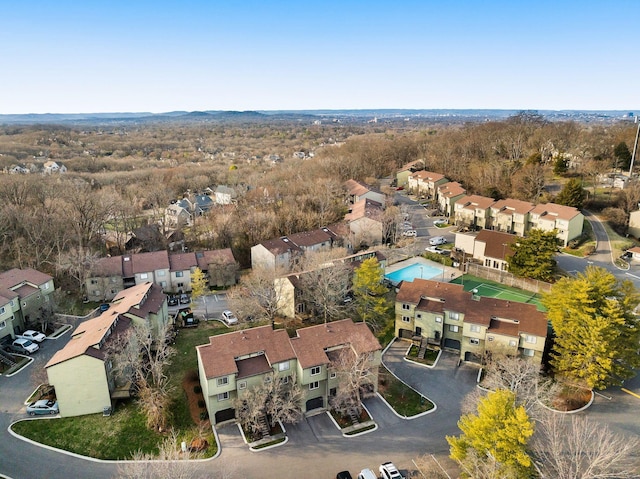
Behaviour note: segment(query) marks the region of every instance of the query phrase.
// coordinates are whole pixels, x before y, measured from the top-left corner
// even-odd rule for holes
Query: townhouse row
[[[169,254],[166,250],[109,257],[99,259],[92,268],[85,282],[85,288],[89,301],[111,301],[121,290],[137,285],[152,282],[159,285],[166,292],[186,292],[191,290],[191,276],[197,267],[208,277],[209,286],[214,287],[230,286],[236,284],[239,272],[239,266],[233,255],[231,249],[199,251],[194,253],[185,253]]]
[[[0,273],[0,344],[15,338],[15,336],[32,327],[36,330],[39,319],[43,317],[43,309],[48,307],[51,301],[50,297],[54,290],[54,282],[52,277],[34,269],[29,268],[25,269],[13,269]]]
[[[413,282],[403,282],[400,286],[395,302],[395,335],[400,338],[409,339],[421,344],[458,351],[460,360],[479,363],[486,353],[495,352],[517,356],[541,363],[547,342],[548,332],[548,322],[544,313],[538,311],[535,305],[485,297],[476,296],[471,292],[465,292],[462,285],[415,278]]]
[[[210,337],[208,344],[196,347],[200,382],[211,422],[217,424],[235,419],[234,399],[250,393],[258,385],[280,378],[286,382],[295,380],[303,392],[299,405],[303,413],[308,415],[326,410],[341,386],[339,372],[341,367],[336,362],[336,357],[345,353],[356,358],[364,358],[368,382],[362,387],[373,394],[378,390],[378,368],[381,362],[381,346],[365,323],[354,323],[349,318],[325,324],[298,329],[295,337],[290,338],[286,330],[274,330],[268,325]]]
[[[544,231],[556,231],[557,240],[565,246],[573,239],[578,237],[582,234],[584,215],[577,208],[551,203],[539,204],[513,199],[496,200],[478,195],[468,195],[466,191],[459,183],[450,181],[442,174],[422,170],[413,172],[407,166],[398,173],[398,181],[406,181],[408,190],[420,197],[432,200],[442,214],[450,218],[450,222],[460,228],[473,230],[488,229],[524,236],[532,229],[540,229]]]

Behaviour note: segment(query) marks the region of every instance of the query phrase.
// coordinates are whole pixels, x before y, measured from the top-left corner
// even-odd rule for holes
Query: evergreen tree
[[[615,164],[615,168],[619,168],[625,170],[629,168],[632,157],[632,155],[626,143],[624,141],[617,144],[614,149]]]
[[[478,469],[495,471],[494,477],[527,478],[531,475],[532,462],[527,452],[527,445],[534,431],[534,424],[529,418],[523,406],[516,406],[514,393],[504,389],[499,389],[478,401],[477,414],[468,414],[461,417],[458,424],[462,434],[457,437],[447,436],[446,439],[450,446],[450,457],[458,462],[468,476],[476,478]]]
[[[559,155],[555,161],[553,166],[553,170],[554,174],[558,175],[562,175],[566,173],[568,169],[568,161],[563,155]]]
[[[624,379],[634,376],[634,368],[640,366],[640,357],[637,353],[640,339],[640,323],[633,311],[640,301],[640,295],[631,282],[627,280],[620,282],[609,272],[602,268],[591,266],[574,278],[563,278],[554,285],[550,292],[543,297],[543,302],[555,334],[551,363],[556,373],[584,383],[591,388],[603,389],[611,385],[620,385]]]
[[[515,252],[512,256],[507,256],[508,270],[516,276],[523,277],[545,281],[552,281],[555,274],[556,266],[555,255],[557,251],[556,230],[546,232],[539,229],[534,229],[529,232],[528,237],[518,238],[517,242],[511,245],[511,249]]]
[[[586,195],[585,191],[582,186],[582,181],[577,178],[571,178],[565,185],[555,199],[555,203],[563,205],[570,206],[580,209],[582,208]]]

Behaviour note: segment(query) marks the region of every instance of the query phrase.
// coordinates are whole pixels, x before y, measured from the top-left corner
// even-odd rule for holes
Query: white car
[[[20,338],[28,339],[34,342],[40,343],[46,339],[46,335],[40,332],[33,330],[28,330],[23,333],[17,336]]]
[[[445,244],[447,243],[447,239],[442,236],[434,236],[436,237],[432,237],[429,241],[429,243],[431,246],[435,246]]]
[[[432,253],[440,254],[445,255],[450,254],[450,251],[445,249],[440,248],[437,246],[430,246],[426,248],[425,247],[425,251]]]
[[[11,348],[15,351],[19,353],[27,354],[28,355],[35,352],[39,349],[39,346],[35,343],[28,339],[22,338],[18,338],[13,341]]]
[[[417,231],[415,230],[406,230],[402,232],[402,236],[409,237],[416,237],[417,235]]]
[[[396,467],[392,462],[385,462],[379,466],[379,471],[382,479],[405,479],[400,473]]]
[[[433,226],[444,225],[448,224],[448,220],[443,218],[435,220],[434,220],[433,224],[435,225]]]
[[[237,318],[232,312],[228,310],[224,310],[222,313],[222,321],[226,324],[230,326],[238,323],[238,319]]]

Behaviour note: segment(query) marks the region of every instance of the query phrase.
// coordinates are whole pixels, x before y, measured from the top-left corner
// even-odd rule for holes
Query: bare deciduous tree
[[[640,468],[637,455],[638,439],[613,433],[607,425],[594,422],[585,417],[577,416],[565,417],[558,414],[550,414],[538,423],[534,437],[533,452],[542,477],[549,479],[577,479],[636,478],[640,477]]]
[[[275,273],[265,269],[255,268],[247,275],[242,277],[238,285],[230,289],[227,296],[231,307],[238,314],[246,316],[252,316],[258,320],[268,320],[273,323],[278,314],[284,293],[281,283],[274,280],[278,277]]]
[[[352,347],[352,344],[340,349],[329,352],[328,354],[331,360],[330,367],[332,371],[336,372],[338,383],[335,396],[330,399],[331,406],[339,412],[345,412],[350,409],[356,409],[359,413],[362,409],[362,392],[372,385],[376,378],[371,365],[371,359],[368,353],[356,353],[357,349]]]

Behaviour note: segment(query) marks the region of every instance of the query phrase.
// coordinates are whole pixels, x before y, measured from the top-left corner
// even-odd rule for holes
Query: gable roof
[[[296,358],[286,330],[273,330],[270,325],[247,329],[210,337],[209,344],[197,346],[196,350],[201,360],[207,380],[208,379],[235,374],[239,372],[235,359],[255,353],[263,353],[269,363],[272,364]]]
[[[22,269],[14,268],[7,271],[0,273],[0,295],[10,300],[21,295],[19,288],[23,283],[34,285],[38,287],[53,279],[51,276],[31,268]],[[28,293],[31,294],[32,290]]]
[[[525,214],[530,212],[535,207],[532,203],[525,201],[513,199],[503,199],[495,202],[491,207],[492,210],[498,211],[499,214],[504,211],[508,214]]]
[[[337,236],[333,231],[326,227],[324,227],[317,229],[293,234],[288,236],[289,239],[298,246],[303,247],[311,247],[325,242],[334,240]]]
[[[466,190],[462,187],[460,183],[456,182],[449,182],[443,184],[438,187],[438,195],[442,197],[451,198],[461,195],[465,194]]]
[[[331,362],[327,355],[326,349],[343,345],[350,345],[356,354],[373,352],[381,349],[380,344],[366,324],[361,322],[355,323],[350,319],[341,320],[297,330],[297,336],[291,339],[291,343],[298,359],[299,364],[303,369]]]
[[[345,215],[345,221],[354,221],[361,218],[368,217],[375,219],[376,216],[383,211],[382,204],[376,201],[369,199],[365,198],[355,202],[352,206],[351,211]]]
[[[492,206],[495,202],[493,198],[476,195],[468,195],[461,198],[455,202],[456,206],[460,205],[461,209],[468,209],[474,211],[477,209],[483,209],[485,210]]]
[[[47,368],[82,355],[90,351],[94,357],[102,358],[105,354],[99,352],[100,347],[95,348],[112,332],[114,325],[123,320],[127,326],[129,321],[125,314],[144,318],[143,311],[139,309],[146,301],[152,289],[158,291],[162,294],[160,289],[151,282],[147,282],[119,292],[114,299],[109,308],[97,317],[81,322],[71,335],[71,339],[61,350],[57,351],[45,366]]]
[[[372,189],[360,182],[352,179],[348,179],[344,184],[346,188],[349,195],[354,196],[361,196],[372,190]]]
[[[197,251],[195,254],[198,267],[202,270],[208,270],[211,265],[231,265],[236,264],[236,260],[230,247],[224,249]]]
[[[439,173],[432,172],[428,171],[418,171],[410,176],[415,179],[418,179],[424,182],[424,181],[437,182],[445,178],[445,176]]]
[[[518,239],[517,235],[491,230],[482,229],[476,236],[475,241],[483,242],[485,245],[484,256],[499,259],[506,259],[506,257],[515,254],[511,247]]]
[[[580,214],[581,214],[577,208],[569,206],[554,204],[556,203],[548,203],[544,204],[538,204],[531,210],[531,214],[535,214],[541,217],[549,216],[544,219],[555,220],[555,219],[570,220]]]

